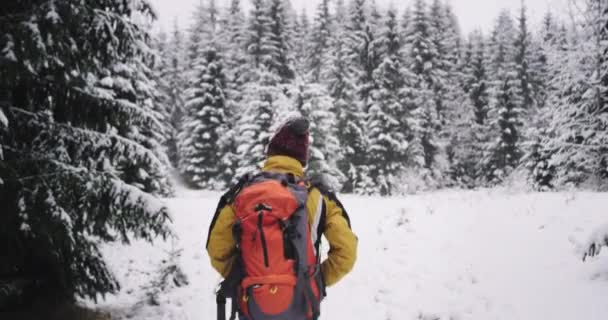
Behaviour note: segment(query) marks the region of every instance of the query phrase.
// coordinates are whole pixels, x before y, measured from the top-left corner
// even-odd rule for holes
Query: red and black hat
[[[303,117],[297,117],[288,120],[279,128],[271,139],[267,149],[267,156],[278,155],[282,155],[294,158],[301,162],[303,166],[306,166],[308,160],[309,138],[309,121]]]

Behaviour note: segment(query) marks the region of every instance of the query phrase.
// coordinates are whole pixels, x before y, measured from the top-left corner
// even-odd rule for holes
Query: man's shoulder
[[[326,176],[321,174],[317,174],[315,175],[311,175],[307,177],[308,182],[312,189],[318,190],[320,194],[328,200],[339,202],[335,190],[329,182]]]
[[[333,189],[327,181],[325,175],[319,174],[312,174],[306,178],[311,188],[315,188],[318,189],[321,194],[325,195],[334,193]]]

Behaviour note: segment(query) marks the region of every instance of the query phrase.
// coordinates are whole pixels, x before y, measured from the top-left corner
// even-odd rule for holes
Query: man
[[[321,184],[305,180],[304,168],[308,162],[309,134],[309,122],[304,118],[296,118],[288,121],[278,129],[267,147],[267,159],[262,169],[262,174],[281,174],[292,177],[306,185],[307,194],[304,199],[308,230],[316,247],[315,256],[318,262],[320,257],[319,244],[322,233],[328,241],[330,248],[327,259],[320,264],[321,287],[334,285],[353,269],[356,258],[358,240],[351,229],[349,218],[341,203],[329,189]],[[234,234],[234,227],[239,215],[235,208],[234,199],[238,196],[226,194],[222,199],[210,227],[207,243],[207,248],[212,266],[225,278],[229,277],[232,268],[236,263],[237,245]],[[317,299],[321,299],[325,288],[315,288]],[[242,314],[249,314],[240,309],[241,319],[249,319]],[[309,314],[303,318],[315,318]],[[239,250],[247,250],[242,245]],[[256,238],[256,232],[250,238]]]

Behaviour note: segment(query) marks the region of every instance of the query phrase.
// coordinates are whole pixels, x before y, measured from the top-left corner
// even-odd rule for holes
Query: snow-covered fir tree
[[[305,9],[300,14],[292,18],[291,22],[292,36],[293,38],[291,42],[292,46],[292,51],[294,70],[297,78],[304,78],[309,71],[308,63],[307,62],[309,55],[310,24]]]
[[[310,122],[310,133],[311,137],[310,156],[307,167],[307,173],[311,179],[321,179],[334,190],[340,190],[345,177],[338,169],[337,164],[341,156],[341,146],[337,136],[338,129],[337,121],[333,107],[332,99],[322,85],[315,83],[296,82],[290,91],[291,98],[291,102],[299,114],[307,118]]]
[[[608,3],[604,1],[589,0],[578,2],[583,11],[577,21],[580,29],[574,37],[577,41],[569,40],[566,52],[559,53],[567,58],[552,66],[557,70],[552,86],[557,89],[551,100],[555,107],[549,122],[548,134],[543,140],[541,153],[550,157],[548,161],[555,172],[551,185],[556,187],[575,186],[584,186],[596,189],[606,189],[608,177],[607,172],[608,164],[608,132],[606,122],[608,89],[608,64],[606,57],[608,50]]]
[[[200,47],[202,39],[206,32],[206,9],[202,1],[196,6],[192,16],[192,23],[188,31],[187,55],[186,56],[188,60],[189,65],[193,64],[198,59],[200,52]]]
[[[162,84],[161,89],[168,96],[167,107],[170,113],[168,126],[171,128],[171,133],[167,136],[166,140],[168,156],[173,166],[177,168],[179,160],[177,148],[177,134],[181,125],[183,102],[182,92],[186,85],[186,78],[183,73],[186,69],[184,51],[184,39],[182,33],[177,24],[177,19],[173,24],[173,29],[166,42],[160,41],[160,46],[159,51],[161,62],[153,68]]]
[[[479,30],[470,35],[465,52],[463,74],[463,90],[466,96],[459,111],[460,117],[453,117],[453,131],[451,139],[450,156],[450,171],[451,179],[455,185],[469,188],[480,185],[483,167],[479,164],[487,147],[490,131],[489,119],[490,99],[489,93],[490,81],[487,69],[488,61],[486,50],[485,39]]]
[[[220,39],[223,52],[219,52],[222,56],[224,62],[227,81],[227,90],[231,99],[237,102],[241,100],[241,91],[244,80],[245,81],[244,77],[247,60],[246,34],[245,27],[246,18],[242,10],[240,0],[231,0],[228,8],[225,12],[225,16],[222,19],[224,26],[219,32],[218,38]]]
[[[190,185],[201,188],[218,189],[224,188],[221,178],[226,169],[222,164],[222,156],[226,149],[218,142],[220,138],[227,130],[226,119],[225,78],[222,63],[215,49],[211,45],[195,65],[198,76],[189,86],[186,92],[184,109],[185,113],[181,130],[179,134],[179,150],[180,160],[179,169],[183,176]]]
[[[79,1],[40,1],[34,6],[24,6],[16,1],[9,1],[0,14],[2,58],[0,88],[2,107],[0,126],[7,134],[1,136],[0,190],[3,206],[0,236],[8,250],[0,263],[0,270],[10,270],[18,277],[36,274],[49,280],[48,285],[55,299],[72,299],[76,296],[93,298],[118,290],[119,286],[100,252],[100,246],[107,241],[121,241],[126,243],[135,238],[151,241],[157,236],[170,236],[168,210],[155,196],[168,196],[171,191],[166,179],[165,165],[154,152],[135,139],[135,129],[142,135],[163,130],[150,105],[142,100],[146,88],[153,97],[155,87],[128,87],[142,79],[123,82],[124,95],[129,92],[131,96],[118,98],[117,86],[107,86],[110,80],[120,82],[116,68],[121,65],[142,67],[143,53],[150,52],[147,27],[136,23],[130,18],[135,14],[148,18],[152,16],[147,1],[133,1],[128,7],[121,1],[90,2],[85,6]],[[94,27],[89,21],[98,21]]]
[[[268,69],[278,75],[282,83],[287,83],[295,77],[292,62],[289,58],[291,50],[287,23],[286,20],[285,0],[269,0],[268,14],[269,24],[268,40],[266,48],[267,52],[265,63]]]
[[[515,46],[516,30],[512,19],[508,11],[502,11],[498,18],[490,43],[491,60],[490,69],[492,76],[492,83],[490,91],[491,97],[490,123],[492,132],[490,136],[493,141],[489,143],[484,156],[484,175],[488,183],[493,184],[501,182],[518,166],[522,153],[522,101],[521,88],[515,61],[516,51]]]
[[[237,148],[236,152],[237,156],[238,166],[235,176],[240,176],[244,174],[258,169],[265,158],[265,149],[273,133],[270,129],[281,121],[276,116],[286,116],[291,109],[288,98],[279,85],[281,81],[280,77],[275,73],[263,67],[256,70],[255,78],[260,80],[247,83],[243,103],[244,108],[240,115],[236,126],[237,134],[235,138]]]
[[[399,183],[398,176],[403,170],[407,161],[408,142],[412,140],[411,117],[406,107],[404,95],[407,75],[403,74],[403,60],[401,56],[401,40],[399,34],[399,28],[395,8],[389,8],[379,41],[384,58],[382,62],[374,72],[374,80],[377,86],[372,92],[373,102],[367,114],[367,121],[366,125],[369,142],[369,161],[370,171],[376,187],[376,191],[383,195],[392,194]]]
[[[263,63],[269,60],[269,54],[270,46],[269,42],[271,22],[267,12],[266,3],[262,0],[253,0],[251,9],[248,17],[246,39],[246,46],[249,57],[249,62],[248,66],[250,70],[255,70],[261,67]],[[251,75],[248,80],[255,78]]]
[[[433,0],[428,11],[428,32],[432,43],[430,53],[432,55],[430,59],[432,71],[434,75],[431,80],[430,84],[434,93],[433,97],[439,119],[442,126],[446,123],[447,116],[446,115],[447,93],[450,79],[448,78],[453,67],[448,57],[447,36],[449,35],[448,30],[448,24],[443,5],[439,0]]]
[[[439,136],[440,125],[438,111],[434,93],[435,84],[439,82],[440,74],[434,63],[438,54],[430,35],[431,29],[425,2],[421,0],[416,0],[411,14],[411,18],[405,33],[405,44],[402,50],[406,63],[406,67],[412,74],[410,90],[406,100],[406,104],[411,112],[414,119],[414,136],[408,154],[411,170],[416,172],[417,176],[429,186],[434,186],[439,183],[440,169],[438,156],[441,151]]]
[[[521,95],[521,107],[523,111],[527,111],[534,107],[534,102],[532,88],[534,81],[531,70],[532,57],[531,50],[531,36],[528,27],[528,19],[525,6],[522,1],[522,6],[520,10],[520,14],[518,20],[517,34],[515,40],[515,57],[514,57],[519,83]]]
[[[320,83],[323,70],[327,68],[329,61],[329,44],[331,36],[331,20],[329,4],[329,0],[322,0],[317,7],[316,13],[313,22],[310,39],[310,49],[306,60],[308,69],[311,70],[308,77],[311,81]]]
[[[220,166],[223,170],[220,174],[219,180],[229,184],[238,166],[235,137],[238,130],[236,124],[243,110],[244,90],[246,84],[251,74],[249,69],[247,45],[246,18],[242,10],[240,0],[231,0],[229,6],[223,15],[223,28],[218,31],[218,38],[222,52],[217,52],[222,59],[224,72],[226,81],[224,90],[226,107],[224,112],[225,122],[224,132],[219,137],[218,143],[222,152]]]
[[[344,186],[346,191],[368,192],[373,186],[369,171],[366,165],[367,153],[367,143],[364,131],[365,111],[371,101],[372,75],[374,68],[370,68],[370,56],[367,50],[371,45],[370,30],[366,16],[365,0],[356,0],[350,3],[349,13],[345,21],[344,31],[336,36],[345,36],[344,41],[340,43],[341,49],[340,55],[346,60],[345,68],[341,72],[342,98],[349,98],[343,100],[343,105],[337,106],[340,131],[339,139],[345,147],[344,157],[339,164],[340,170],[347,175],[347,181]]]

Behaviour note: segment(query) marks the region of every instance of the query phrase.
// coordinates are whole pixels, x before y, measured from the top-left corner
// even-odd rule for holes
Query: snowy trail
[[[446,191],[423,195],[388,199],[368,197],[343,196],[343,201],[351,216],[353,227],[359,238],[359,258],[355,269],[342,282],[328,290],[328,297],[322,307],[322,319],[473,319],[477,320],[498,319],[565,319],[608,319],[608,253],[585,263],[581,261],[576,245],[585,241],[594,227],[608,220],[608,195],[587,193],[565,194],[511,194],[495,191],[460,192]],[[167,257],[171,243],[158,243],[153,246],[139,242],[130,247],[111,247],[105,252],[124,287],[121,293],[101,303],[101,308],[111,311],[117,318],[142,319],[215,319],[215,301],[212,293],[220,278],[210,267],[204,247],[207,231],[219,194],[210,192],[182,191],[178,198],[168,200],[174,217],[174,228],[180,237],[175,246],[183,248],[180,262],[191,283],[160,295],[158,307],[145,303],[145,291],[161,260]]]

